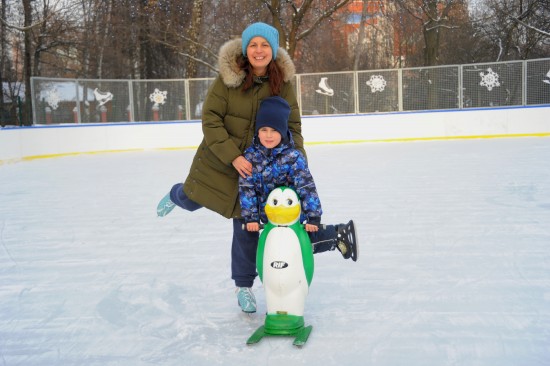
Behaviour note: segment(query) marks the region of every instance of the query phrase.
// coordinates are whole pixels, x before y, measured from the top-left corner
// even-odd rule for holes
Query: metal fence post
[[[521,82],[522,86],[522,106],[526,106],[527,104],[527,60],[523,60],[522,65],[522,78]]]
[[[459,72],[458,81],[458,86],[459,90],[458,91],[458,95],[459,99],[458,104],[459,109],[463,109],[464,105],[463,107],[464,102],[463,93],[464,88],[463,87],[463,66],[461,65],[459,65],[458,74]]]
[[[76,95],[76,104],[77,120],[77,124],[81,124],[82,120],[81,118],[80,99],[79,87],[80,83],[79,83],[78,79],[75,79]]]
[[[19,96],[17,96],[18,108],[19,122],[19,126],[22,127],[23,125],[23,116],[22,109],[23,109],[21,97]],[[35,118],[33,115],[33,119]]]
[[[403,75],[402,73],[402,69],[398,69],[398,111],[403,111],[403,83],[402,79]]]
[[[300,114],[302,114],[302,99],[301,84],[301,80],[300,75],[297,74],[295,75],[296,79],[296,92],[297,100],[299,108]]]
[[[128,80],[128,90],[129,105],[128,103],[129,109],[129,113],[130,115],[129,122],[135,122],[135,113],[134,106],[133,87],[133,80]]]
[[[189,79],[184,79],[184,83],[185,103],[185,110],[186,120],[191,120],[191,112],[190,114],[191,109],[190,100],[190,94]]]
[[[31,77],[31,94],[32,98],[31,105],[33,120],[32,119],[32,124],[35,125],[36,123],[37,116],[36,111],[36,106],[38,103],[34,100],[35,96],[35,88],[34,86],[35,82],[35,78]],[[20,119],[20,123],[22,122]]]
[[[358,71],[356,70],[355,69],[353,78],[354,82],[354,110],[355,114],[359,114],[359,90]]]

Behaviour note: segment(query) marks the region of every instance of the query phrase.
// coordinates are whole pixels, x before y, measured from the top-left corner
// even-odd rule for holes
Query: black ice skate
[[[354,261],[357,261],[358,255],[358,251],[357,238],[353,220],[351,220],[346,224],[342,224],[337,226],[337,246],[345,260],[350,258]]]

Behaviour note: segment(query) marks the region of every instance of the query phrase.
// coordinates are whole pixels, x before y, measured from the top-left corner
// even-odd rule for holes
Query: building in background
[[[342,15],[341,20],[342,24],[341,28],[344,34],[344,40],[350,59],[354,61],[354,69],[373,69],[392,68],[398,66],[402,56],[399,47],[399,34],[396,30],[394,24],[395,5],[392,1],[382,0],[356,0],[350,2],[348,6]]]

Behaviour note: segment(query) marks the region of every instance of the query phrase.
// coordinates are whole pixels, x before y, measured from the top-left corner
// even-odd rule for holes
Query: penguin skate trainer
[[[286,187],[280,187],[273,190],[268,197],[265,209],[268,221],[260,235],[256,261],[258,273],[264,286],[267,309],[264,325],[260,326],[247,340],[247,344],[253,344],[258,342],[266,336],[294,336],[294,345],[300,347],[306,343],[312,330],[312,326],[305,326],[304,317],[304,310],[305,302],[313,276],[314,264],[312,246],[308,235],[303,226],[299,221],[300,213],[300,201],[295,191]]]

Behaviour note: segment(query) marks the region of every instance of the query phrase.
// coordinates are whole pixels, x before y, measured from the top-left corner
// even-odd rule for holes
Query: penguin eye
[[[273,206],[276,206],[278,204],[278,200],[277,199],[273,199]]]
[[[288,206],[292,206],[293,202],[293,200],[291,199],[287,199],[287,204]]]

